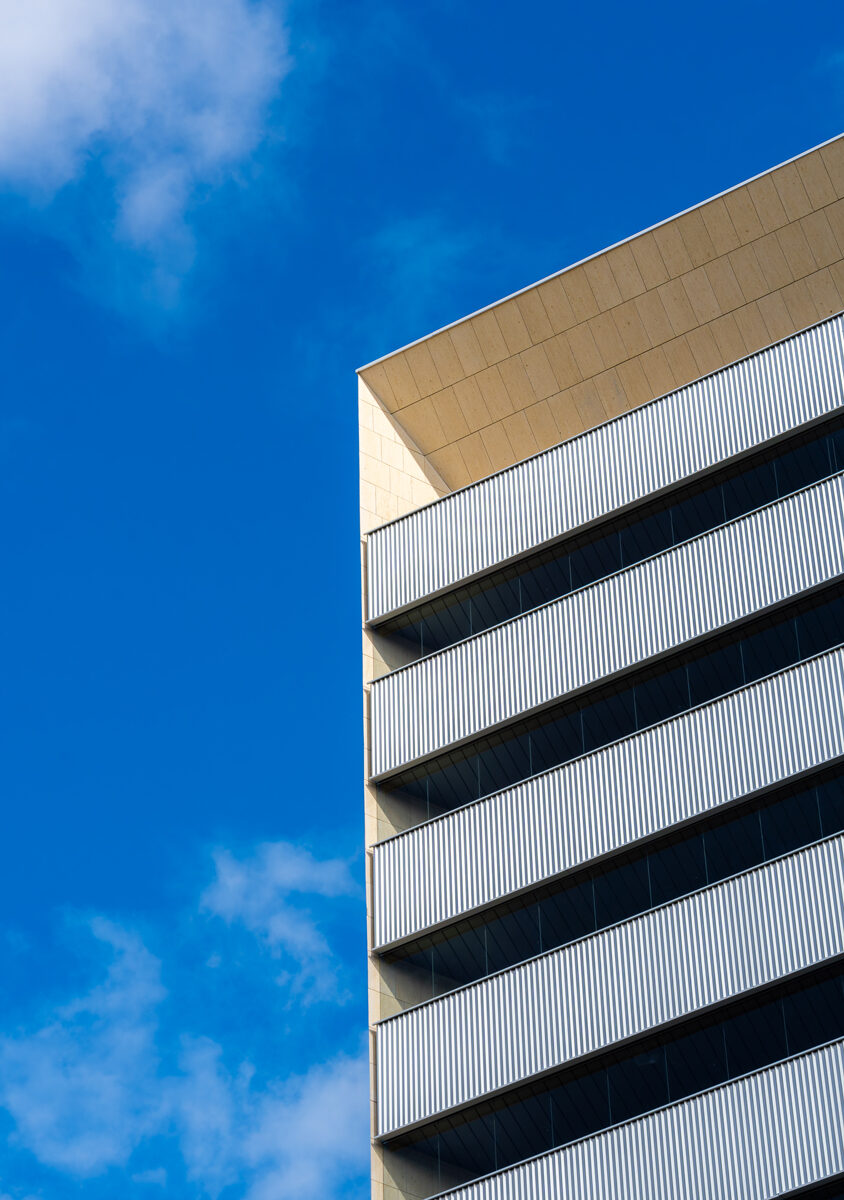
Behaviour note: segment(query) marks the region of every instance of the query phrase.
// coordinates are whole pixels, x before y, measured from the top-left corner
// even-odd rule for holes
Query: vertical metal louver
[[[844,404],[844,319],[838,316],[482,481],[371,532],[367,540],[367,619],[374,621],[565,534],[828,413]]]

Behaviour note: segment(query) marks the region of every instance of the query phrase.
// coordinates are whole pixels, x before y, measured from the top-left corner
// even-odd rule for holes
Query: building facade
[[[563,1200],[764,1200],[785,1195],[844,1197],[844,137],[832,141],[359,371],[373,1200]]]

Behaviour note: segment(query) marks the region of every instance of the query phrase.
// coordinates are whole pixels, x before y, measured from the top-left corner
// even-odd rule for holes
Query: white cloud
[[[274,954],[287,960],[294,970],[282,976],[281,981],[290,984],[293,995],[301,1001],[336,998],[336,973],[334,955],[310,908],[305,908],[290,902],[293,896],[333,898],[358,896],[359,888],[346,861],[338,859],[319,860],[302,848],[285,842],[261,844],[253,855],[239,859],[226,850],[217,851],[214,856],[216,878],[203,894],[201,904],[204,909],[231,924],[240,924],[263,941]]]
[[[116,203],[116,232],[129,243],[148,249],[184,236],[184,213],[204,190],[229,180],[262,139],[268,106],[289,66],[285,35],[277,10],[266,0],[55,0],[0,0],[0,176],[8,185],[48,196],[95,166],[110,182]]]
[[[277,1060],[269,1079],[259,1085],[254,1067],[246,1062],[229,1072],[221,1045],[206,1037],[183,1033],[177,1071],[161,1069],[162,1044],[167,1042],[159,1020],[165,993],[160,980],[160,964],[136,936],[111,922],[95,920],[90,928],[110,956],[104,979],[80,998],[58,1008],[40,1028],[0,1039],[0,1105],[7,1109],[15,1124],[14,1142],[47,1166],[83,1180],[124,1168],[127,1183],[167,1187],[169,1175],[155,1148],[175,1138],[186,1175],[202,1195],[215,1198],[228,1187],[245,1200],[297,1200],[304,1195],[330,1197],[364,1175],[368,1156],[367,1060],[363,1048],[357,1056],[337,1054],[290,1078],[279,1077]],[[306,888],[309,863],[331,895],[347,885],[339,865],[319,862],[288,847],[289,872]],[[132,1172],[132,1155],[142,1148],[145,1169]],[[181,1012],[185,1025],[201,1020],[201,1013]]]
[[[16,1122],[16,1139],[45,1163],[84,1177],[125,1161],[140,1137],[152,1129],[161,1115],[154,1081],[157,1064],[155,1043],[157,1006],[164,997],[158,962],[134,935],[105,920],[93,921],[92,932],[112,953],[104,982],[75,1002],[62,1007],[37,1032],[0,1040],[0,1101]]]

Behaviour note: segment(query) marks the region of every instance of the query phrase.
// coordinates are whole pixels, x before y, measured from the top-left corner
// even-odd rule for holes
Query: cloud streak
[[[171,268],[187,269],[193,253],[188,214],[214,189],[232,180],[263,140],[269,108],[290,65],[286,34],[277,9],[265,0],[33,0],[0,0],[0,183],[44,202],[67,186],[89,178],[108,191],[110,203],[98,192],[98,210],[91,237],[106,223],[119,241],[157,260],[167,257]]]

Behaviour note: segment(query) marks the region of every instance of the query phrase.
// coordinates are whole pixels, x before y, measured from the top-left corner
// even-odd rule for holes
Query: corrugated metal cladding
[[[753,614],[844,573],[844,474],[840,474],[581,590],[374,681],[371,688],[372,775],[379,776],[448,748],[605,678]]]
[[[377,1028],[379,1134],[386,1135],[507,1087],[844,953],[844,837],[837,837],[751,871],[382,1022]]]
[[[473,804],[408,831],[373,847],[374,942],[378,948],[413,936],[659,832],[844,755],[844,650],[836,650]]]
[[[731,366],[370,533],[367,542],[367,613],[372,622],[563,535],[844,405],[844,320],[838,316]]]
[[[844,1173],[844,1043],[837,1042],[559,1150],[441,1195],[442,1200],[575,1200],[772,1200]]]

